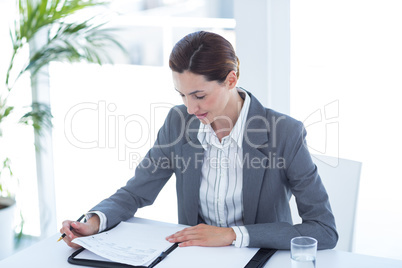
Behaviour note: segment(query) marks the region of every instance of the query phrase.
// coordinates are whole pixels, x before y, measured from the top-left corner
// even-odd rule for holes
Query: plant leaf
[[[35,131],[38,135],[42,136],[45,129],[51,129],[53,125],[52,126],[52,121],[53,115],[52,117],[50,106],[44,103],[34,102],[33,102],[30,108],[30,111],[23,115],[20,120],[19,122],[24,124],[33,126],[33,127]]]

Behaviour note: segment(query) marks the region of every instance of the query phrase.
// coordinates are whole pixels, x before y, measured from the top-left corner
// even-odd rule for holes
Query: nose
[[[187,112],[190,114],[195,114],[197,112],[198,108],[198,107],[197,103],[191,100],[189,99],[191,98],[186,98],[185,103],[185,104],[187,108]]]

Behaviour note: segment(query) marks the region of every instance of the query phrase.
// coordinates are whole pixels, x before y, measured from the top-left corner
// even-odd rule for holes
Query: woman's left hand
[[[167,237],[166,240],[173,243],[180,243],[179,245],[180,247],[193,246],[200,246],[215,247],[231,245],[234,240],[236,239],[236,235],[232,228],[220,227],[213,226],[204,224],[200,224],[195,226],[186,228],[174,234]]]

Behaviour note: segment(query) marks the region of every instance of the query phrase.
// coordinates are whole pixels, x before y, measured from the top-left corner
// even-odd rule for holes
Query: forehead
[[[203,75],[194,74],[194,73],[187,71],[182,72],[184,73],[172,72],[173,82],[176,89],[182,93],[188,93],[196,90],[201,91],[207,91],[213,89],[218,83],[214,81],[207,81]]]

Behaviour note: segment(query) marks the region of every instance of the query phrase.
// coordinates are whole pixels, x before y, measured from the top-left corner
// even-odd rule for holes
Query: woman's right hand
[[[76,249],[80,248],[81,246],[77,244],[70,242],[74,239],[78,237],[87,236],[98,233],[99,232],[100,220],[98,215],[94,214],[88,221],[84,223],[80,222],[67,220],[62,222],[62,227],[60,230],[61,234],[65,233],[66,235],[63,239],[67,244],[69,246]],[[70,230],[70,227],[72,227],[72,230]]]

